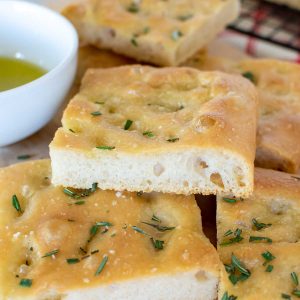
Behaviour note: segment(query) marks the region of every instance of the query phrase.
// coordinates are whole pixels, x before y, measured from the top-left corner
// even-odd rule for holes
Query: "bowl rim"
[[[28,7],[35,10],[42,11],[46,14],[50,14],[60,21],[67,29],[72,39],[72,44],[70,45],[70,49],[60,62],[55,66],[40,77],[34,80],[27,83],[11,89],[5,90],[0,92],[0,101],[3,96],[10,96],[10,94],[21,92],[25,91],[25,89],[32,88],[40,84],[42,84],[46,81],[54,77],[63,69],[68,65],[77,54],[79,44],[79,40],[77,32],[72,23],[63,16],[57,12],[49,8],[42,5],[30,2],[17,0],[0,0],[0,7],[6,5],[10,6],[17,5]]]

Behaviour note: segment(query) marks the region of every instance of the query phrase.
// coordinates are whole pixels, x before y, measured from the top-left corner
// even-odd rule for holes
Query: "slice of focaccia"
[[[45,300],[70,299],[105,299],[208,299],[215,300],[219,274],[219,259],[216,251],[202,232],[200,212],[193,196],[166,195],[160,194],[142,194],[99,190],[95,184],[85,191],[51,186],[50,161],[46,160],[19,164],[0,170],[0,300],[30,299]]]
[[[254,193],[248,199],[238,199],[223,197],[218,197],[217,208],[217,224],[218,244],[224,246],[239,243],[248,243],[250,237],[265,237],[269,239],[262,240],[266,242],[270,239],[274,242],[297,242],[300,237],[300,177],[272,170],[256,168],[255,170]],[[235,238],[235,234],[228,234],[229,231],[235,232],[238,228],[242,231],[241,236],[244,240],[235,239],[233,243],[229,241],[233,238]]]
[[[225,268],[222,271],[219,295],[220,299],[238,299],[252,300],[295,299],[300,296],[300,287],[295,278],[300,275],[300,186],[300,178],[282,172],[256,168],[255,173],[254,194],[246,199],[219,197],[217,203],[217,223],[218,251]],[[230,296],[234,298],[225,298]]]
[[[177,65],[191,56],[213,39],[224,27],[238,16],[239,4],[238,0],[209,0],[185,0],[181,1],[173,0],[164,1],[160,0],[87,0],[64,8],[64,15],[70,19],[77,29],[83,44],[91,44],[101,48],[110,49],[118,53],[132,57],[138,60],[161,65]]]
[[[58,130],[50,147],[50,154],[52,161],[53,183],[59,185],[72,186],[76,188],[87,188],[96,181],[101,189],[109,189],[148,192],[152,191],[188,194],[197,193],[232,193],[237,196],[245,196],[251,194],[253,187],[253,163],[255,151],[256,111],[256,93],[251,83],[241,77],[212,72],[201,72],[191,68],[155,68],[135,65],[108,69],[93,69],[88,71],[84,78],[80,92],[71,101],[64,113],[62,122],[64,127]]]
[[[250,79],[257,87],[259,93],[260,107],[260,116],[258,125],[257,140],[256,165],[260,167],[276,169],[290,173],[295,173],[299,172],[300,166],[300,89],[299,81],[300,73],[300,65],[293,63],[278,60],[264,59],[255,59],[243,60],[239,62],[234,62],[229,59],[224,59],[220,57],[211,57],[199,52],[199,54],[185,64],[204,70],[219,70],[234,73],[240,73]]]
[[[236,245],[233,249],[227,248],[223,249],[220,255],[221,259],[225,265],[221,273],[221,282],[219,290],[219,299],[224,300],[265,300],[286,299],[295,300],[299,298],[300,292],[300,287],[298,283],[300,278],[300,242],[296,243],[285,243],[267,244],[245,245]],[[237,278],[239,278],[237,283],[233,284]]]

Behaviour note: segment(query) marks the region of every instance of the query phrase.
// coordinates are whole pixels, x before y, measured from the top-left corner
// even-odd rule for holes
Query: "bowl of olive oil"
[[[47,8],[32,3],[12,0],[0,0],[0,147],[14,143],[29,136],[43,127],[52,119],[64,100],[71,86],[75,76],[77,61],[78,38],[76,31],[69,21],[57,13]]]

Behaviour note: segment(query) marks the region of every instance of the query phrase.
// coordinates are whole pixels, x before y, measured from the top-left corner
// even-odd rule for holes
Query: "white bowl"
[[[0,92],[0,147],[16,142],[36,132],[51,120],[69,91],[75,76],[77,61],[78,38],[75,30],[71,23],[57,13],[47,8],[34,4],[20,1],[8,0],[2,0],[0,3],[0,56],[7,56],[19,58],[23,58],[40,66],[49,71],[45,75],[29,83],[7,91]]]

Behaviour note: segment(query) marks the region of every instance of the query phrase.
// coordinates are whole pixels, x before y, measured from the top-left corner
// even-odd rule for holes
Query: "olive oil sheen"
[[[0,92],[7,90],[12,89],[30,82],[44,75],[44,74],[48,72],[39,66],[25,60],[12,58],[8,57],[4,57],[0,56]]]

